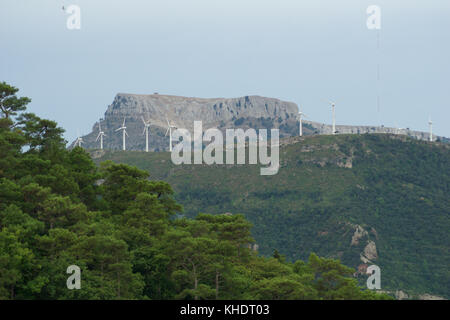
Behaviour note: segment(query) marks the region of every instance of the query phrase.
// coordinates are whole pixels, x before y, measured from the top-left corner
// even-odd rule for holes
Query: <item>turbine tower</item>
[[[299,114],[299,136],[303,136],[303,131],[302,116],[307,117],[302,111],[299,111],[298,116]]]
[[[428,121],[430,133],[429,134],[429,141],[431,142],[433,141],[432,126],[432,122],[431,117],[429,117],[429,121]]]
[[[100,149],[103,150],[103,137],[107,135],[102,131],[101,126],[99,121],[99,133],[96,139],[97,142],[100,138]]]
[[[144,129],[143,134],[147,135],[146,136],[146,146],[145,151],[148,152],[149,152],[149,132],[150,122],[148,121],[146,122],[142,116],[141,118],[144,124]]]
[[[115,130],[116,132],[122,130],[123,130],[123,148],[122,148],[125,152],[126,148],[126,136],[128,136],[128,135],[126,131],[125,120],[125,116],[124,119],[122,127],[119,128]]]
[[[333,135],[336,134],[336,129],[335,112],[335,103],[331,101],[328,102],[331,104],[332,108],[332,133]]]
[[[169,134],[169,151],[172,152],[172,128],[176,129],[176,126],[169,123],[169,120],[166,118],[167,123],[168,127],[165,135],[166,137],[168,132]]]
[[[74,144],[75,146],[82,147],[81,144],[84,143],[84,142],[81,136],[80,135],[79,130],[77,130],[77,138]]]
[[[81,144],[84,143],[83,139],[81,137],[77,137],[77,138],[75,142],[75,146],[82,147]]]

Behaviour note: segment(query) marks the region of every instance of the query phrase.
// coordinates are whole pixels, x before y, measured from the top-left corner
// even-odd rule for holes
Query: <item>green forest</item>
[[[18,89],[3,82],[0,88],[0,299],[390,299],[389,296],[364,289],[353,276],[354,269],[345,266],[335,259],[319,257],[312,252],[306,259],[293,261],[277,251],[267,256],[261,256],[253,250],[252,224],[241,214],[198,214],[194,217],[184,217],[182,206],[175,200],[173,188],[166,182],[149,178],[149,173],[135,167],[106,161],[97,166],[86,151],[79,147],[68,150],[62,135],[64,131],[54,122],[25,111],[30,98],[17,96]],[[71,264],[81,267],[81,289],[69,290],[66,285],[67,269]]]
[[[322,257],[338,259],[344,264],[355,269],[373,263],[381,268],[381,288],[392,292],[404,290],[413,298],[426,293],[450,298],[450,257],[448,248],[450,244],[450,145],[438,142],[419,141],[406,136],[380,134],[292,137],[281,141],[280,154],[280,169],[277,175],[263,177],[259,173],[260,165],[238,165],[232,166],[210,165],[174,165],[170,160],[170,154],[161,152],[156,153],[109,151],[102,153],[91,151],[96,163],[108,160],[135,166],[148,172],[152,179],[168,181],[174,190],[174,198],[184,207],[183,216],[193,219],[199,212],[212,214],[235,213],[243,214],[253,225],[251,233],[259,247],[259,253],[269,258],[276,249],[285,255],[287,261],[308,260],[311,251]],[[368,263],[362,261],[361,256],[369,243],[375,244],[377,256]],[[363,229],[361,240],[352,241],[357,228]],[[362,286],[367,277],[357,276]]]

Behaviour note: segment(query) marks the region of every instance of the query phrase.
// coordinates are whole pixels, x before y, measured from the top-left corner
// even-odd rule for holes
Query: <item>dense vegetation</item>
[[[242,212],[253,225],[252,234],[259,246],[260,253],[270,257],[275,248],[284,253],[288,261],[305,260],[312,251],[323,257],[339,259],[346,265],[356,268],[364,264],[360,257],[369,241],[376,243],[378,258],[371,261],[382,269],[382,289],[394,291],[405,290],[411,295],[429,293],[450,298],[450,257],[448,249],[450,245],[450,145],[418,141],[402,136],[380,134],[313,136],[302,138],[290,138],[290,143],[281,147],[280,152],[281,167],[278,174],[273,176],[259,176],[259,165],[221,166],[193,165],[174,166],[170,160],[170,155],[165,153],[121,152],[107,152],[95,161],[110,159],[118,163],[127,163],[148,171],[153,179],[162,179],[170,183],[174,189],[176,200],[184,206],[184,214],[188,217],[195,217],[199,211],[213,214]],[[355,244],[351,244],[357,226],[361,227],[368,233]]]
[[[352,276],[353,270],[340,264],[337,260],[327,259],[311,254],[306,262],[300,261],[290,262],[277,252],[270,258],[261,257],[248,246],[254,243],[250,233],[251,225],[242,215],[197,215],[194,220],[177,216],[183,208],[175,202],[170,185],[164,182],[148,180],[148,172],[126,165],[107,162],[97,167],[86,152],[78,147],[67,151],[62,135],[63,131],[56,123],[24,111],[30,99],[16,97],[17,89],[5,83],[0,84],[0,299],[379,299],[388,297],[360,288]],[[81,290],[70,290],[66,287],[67,267],[75,264],[81,268]]]

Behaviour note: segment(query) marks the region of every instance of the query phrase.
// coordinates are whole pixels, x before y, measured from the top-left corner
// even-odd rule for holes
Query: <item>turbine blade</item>
[[[122,129],[123,128],[119,128],[115,130],[116,132]]]
[[[126,119],[124,116],[124,119],[122,127],[125,127],[125,123]]]
[[[168,127],[166,132],[165,135],[166,137],[168,132],[169,132],[170,128],[171,127]]]
[[[125,129],[124,131],[126,136],[128,137],[128,135]]]
[[[100,133],[99,133],[95,141],[99,141],[98,140],[102,134]]]

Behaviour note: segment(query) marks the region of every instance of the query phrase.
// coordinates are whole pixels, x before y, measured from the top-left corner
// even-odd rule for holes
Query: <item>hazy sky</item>
[[[118,92],[149,94],[156,91],[163,94],[204,97],[236,97],[248,95],[258,95],[278,98],[300,104],[311,120],[331,123],[331,109],[324,100],[336,100],[337,124],[381,124],[427,131],[428,116],[433,117],[435,134],[450,136],[450,0],[385,0],[381,1],[347,0],[92,0],[0,0],[0,79],[20,88],[20,94],[33,98],[29,110],[41,116],[55,120],[67,130],[66,139],[73,140],[78,132],[88,133]],[[367,6],[376,4],[381,8],[380,46],[377,51],[377,31],[366,28]],[[76,3],[81,9],[81,30],[70,30],[65,26],[68,15],[61,8]],[[380,81],[377,80],[377,64],[380,64]],[[380,97],[380,109],[377,108],[377,91]]]

